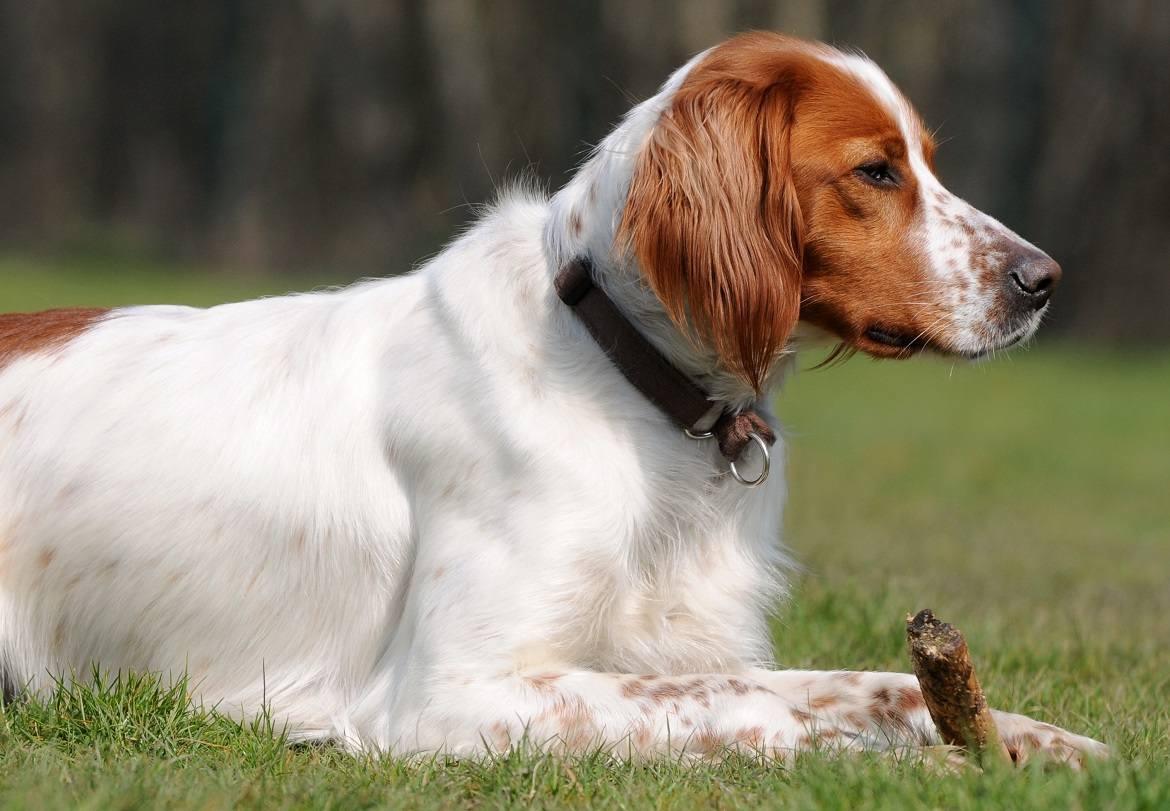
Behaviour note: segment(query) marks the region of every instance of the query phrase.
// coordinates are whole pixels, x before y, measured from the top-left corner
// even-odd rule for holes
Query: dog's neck
[[[714,350],[695,337],[687,335],[670,318],[636,262],[615,240],[639,152],[688,71],[705,54],[700,54],[670,77],[659,93],[633,108],[613,131],[599,145],[566,186],[554,195],[544,233],[545,250],[549,260],[550,281],[559,268],[576,256],[587,256],[593,265],[595,280],[642,334],[678,369],[700,385],[713,399],[726,403],[731,411],[747,407],[760,398],[750,385],[724,368]],[[775,365],[765,384],[765,392],[775,389],[791,364],[782,360]]]

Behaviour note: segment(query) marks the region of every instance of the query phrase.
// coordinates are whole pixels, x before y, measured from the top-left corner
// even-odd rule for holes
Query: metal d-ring
[[[684,433],[689,439],[696,440],[703,440],[711,438],[714,436],[714,432],[710,431],[702,433],[697,433],[693,432],[689,429],[684,429]]]
[[[730,471],[735,480],[746,487],[753,488],[762,484],[768,478],[770,470],[770,452],[767,444],[756,432],[749,432],[748,437],[756,443],[762,453],[763,463],[763,469],[759,476],[753,480],[749,480],[742,477],[738,471],[734,461],[729,463]]]

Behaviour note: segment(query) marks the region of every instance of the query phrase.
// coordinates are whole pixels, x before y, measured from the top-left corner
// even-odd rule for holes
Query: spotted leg
[[[375,744],[395,752],[443,751],[463,756],[505,751],[524,742],[546,749],[579,752],[602,747],[623,758],[666,754],[708,758],[735,748],[786,760],[799,751],[815,749],[830,753],[867,750],[908,751],[940,743],[913,675],[892,673],[751,670],[737,675],[638,675],[552,669],[484,679],[453,676],[428,680],[433,687],[415,712],[396,714],[403,721]],[[1078,766],[1088,756],[1106,754],[1102,744],[1017,715],[998,713],[1006,743],[1023,758],[1038,753]]]
[[[797,740],[797,749],[819,742],[840,742],[848,749],[892,749],[940,744],[937,731],[926,709],[915,677],[911,674],[844,671],[794,671],[755,671],[761,681],[789,699],[798,718],[807,724],[809,731]],[[1013,761],[1022,763],[1035,756],[1080,768],[1088,759],[1108,757],[1109,749],[1096,741],[1022,715],[993,710],[994,719]]]

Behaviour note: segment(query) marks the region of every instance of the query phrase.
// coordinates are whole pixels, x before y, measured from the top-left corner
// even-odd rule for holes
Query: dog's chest
[[[743,536],[743,514],[719,512],[732,506],[717,501],[700,504],[696,495],[684,511],[674,498],[663,501],[674,513],[669,517],[661,514],[630,537],[621,555],[603,547],[579,557],[575,569],[576,594],[564,641],[581,664],[602,669],[667,673],[699,672],[730,667],[753,656],[759,640],[745,638],[745,630],[757,627],[760,591],[765,591],[770,577],[754,548],[755,538]],[[738,502],[738,510],[751,509]]]

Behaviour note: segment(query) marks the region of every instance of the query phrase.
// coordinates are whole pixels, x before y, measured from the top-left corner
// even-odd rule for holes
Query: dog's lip
[[[920,334],[916,336],[881,326],[874,325],[867,328],[864,332],[866,338],[878,344],[906,351],[913,351],[927,348],[929,341]]]
[[[1004,340],[977,350],[957,350],[931,340],[921,335],[915,335],[879,326],[871,326],[864,331],[864,337],[872,343],[898,351],[896,356],[905,357],[921,352],[933,352],[943,356],[955,356],[970,360],[979,360],[997,351],[1008,348],[1022,340],[1027,334],[1027,329],[1010,335]]]

